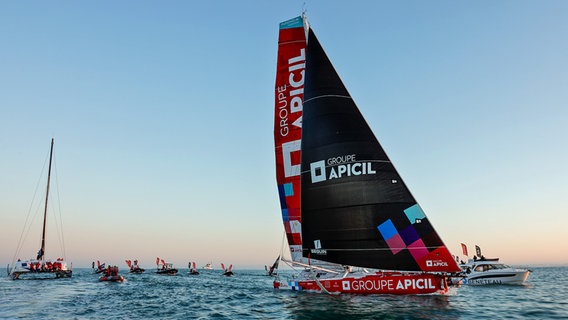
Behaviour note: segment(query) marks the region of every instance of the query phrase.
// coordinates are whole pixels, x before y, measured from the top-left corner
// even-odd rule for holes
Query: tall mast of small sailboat
[[[53,148],[54,142],[54,138],[52,138],[50,151],[50,155],[48,171],[48,175],[46,193],[43,224],[42,239],[41,247],[40,251],[38,255],[38,259],[44,260],[43,259],[45,251],[45,246],[46,226],[47,214],[50,185],[50,180],[52,161]]]

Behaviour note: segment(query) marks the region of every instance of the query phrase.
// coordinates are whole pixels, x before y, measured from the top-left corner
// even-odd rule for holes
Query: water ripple
[[[24,318],[29,319],[91,319],[95,318],[114,319],[178,319],[182,318],[211,319],[446,319],[518,319],[533,318],[568,319],[568,267],[558,268],[535,268],[527,286],[463,286],[452,296],[394,296],[330,295],[272,290],[272,279],[263,275],[263,271],[237,271],[234,277],[227,278],[214,271],[206,271],[197,276],[189,276],[186,270],[181,270],[177,276],[161,276],[148,271],[144,274],[136,275],[125,274],[127,281],[123,283],[100,283],[97,276],[88,269],[75,269],[73,279],[60,279],[45,281],[12,281],[5,278],[0,279],[0,319]]]

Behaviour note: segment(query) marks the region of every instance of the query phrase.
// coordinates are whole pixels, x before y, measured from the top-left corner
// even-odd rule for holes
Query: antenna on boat
[[[307,18],[307,11],[305,8],[305,1],[304,3],[301,16],[302,18],[303,23],[306,37],[306,42],[307,40],[308,34],[310,27],[310,25]]]

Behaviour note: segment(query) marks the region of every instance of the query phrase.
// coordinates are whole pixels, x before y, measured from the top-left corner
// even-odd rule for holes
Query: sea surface
[[[351,319],[568,319],[568,267],[535,267],[525,286],[461,286],[453,295],[447,296],[332,295],[301,292],[280,291],[272,289],[272,279],[259,270],[234,270],[234,277],[223,277],[220,270],[203,271],[197,276],[190,276],[187,269],[181,269],[177,276],[156,275],[151,269],[140,275],[132,275],[122,272],[128,281],[121,283],[98,282],[98,277],[89,269],[75,268],[73,278],[46,280],[11,280],[4,276],[0,280],[0,319],[340,319],[344,320]]]

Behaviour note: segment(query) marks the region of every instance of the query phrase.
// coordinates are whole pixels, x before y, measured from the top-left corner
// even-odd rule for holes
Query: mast
[[[50,184],[51,167],[52,163],[52,156],[53,152],[54,138],[52,138],[51,142],[50,155],[48,171],[48,175],[46,193],[43,224],[42,239],[41,248],[39,253],[38,254],[38,259],[44,260],[45,247],[46,225],[47,215],[48,203]]]

